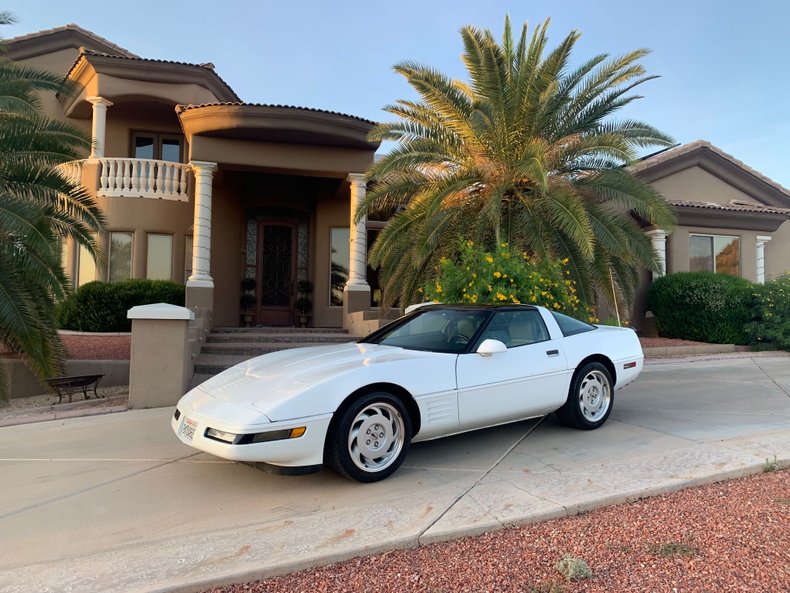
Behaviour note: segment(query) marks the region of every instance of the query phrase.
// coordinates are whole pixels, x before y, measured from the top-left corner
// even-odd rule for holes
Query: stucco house
[[[790,191],[708,142],[699,140],[665,150],[645,158],[632,166],[634,173],[654,186],[672,206],[677,215],[677,225],[671,234],[661,228],[646,227],[646,231],[664,265],[665,273],[688,271],[709,271],[732,274],[760,283],[790,271]],[[651,275],[644,273],[634,306],[634,324],[641,329],[646,306],[645,297]]]
[[[385,221],[352,221],[351,214],[366,192],[364,176],[379,145],[366,140],[374,122],[349,115],[301,107],[244,103],[209,63],[195,64],[143,58],[74,24],[6,40],[6,58],[60,74],[73,82],[77,90],[72,96],[46,96],[43,103],[49,117],[66,119],[92,133],[93,152],[66,169],[96,196],[108,219],[108,231],[98,238],[107,260],[98,267],[72,244],[64,249],[65,265],[76,287],[91,280],[114,280],[132,277],[173,279],[187,284],[187,305],[214,325],[239,325],[243,311],[240,303],[242,279],[254,279],[252,323],[264,325],[293,325],[299,280],[312,282],[312,326],[364,328],[380,297],[376,274],[366,266],[367,248]],[[737,274],[758,282],[790,270],[790,192],[709,143],[698,141],[653,154],[632,166],[635,173],[655,186],[676,209],[679,225],[670,235],[663,229],[645,228],[669,272],[702,269]],[[637,328],[644,313],[644,294],[651,277],[645,274],[633,311]]]
[[[65,246],[65,266],[76,286],[92,280],[115,280],[132,277],[170,279],[187,284],[187,306],[213,315],[213,325],[239,325],[241,279],[254,278],[254,324],[293,325],[299,280],[312,282],[312,325],[340,327],[348,313],[372,308],[380,296],[372,273],[373,290],[366,279],[366,246],[383,223],[363,221],[350,225],[351,211],[365,193],[364,175],[378,146],[366,139],[374,122],[349,115],[301,107],[244,103],[210,64],[194,64],[142,58],[78,26],[69,25],[6,40],[5,58],[65,75],[78,89],[74,95],[43,97],[47,116],[69,120],[92,134],[93,152],[66,169],[95,195],[107,218],[109,230],[98,239],[107,259],[100,267],[73,245]]]

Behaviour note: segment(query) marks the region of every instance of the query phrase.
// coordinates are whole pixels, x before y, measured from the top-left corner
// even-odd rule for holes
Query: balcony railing
[[[191,168],[185,164],[149,159],[123,158],[100,158],[99,188],[96,195],[107,197],[140,197],[181,201],[189,201],[188,192],[188,175]]]
[[[83,161],[78,160],[76,161],[71,161],[58,165],[57,168],[61,174],[74,184],[81,184],[82,178],[82,165]]]

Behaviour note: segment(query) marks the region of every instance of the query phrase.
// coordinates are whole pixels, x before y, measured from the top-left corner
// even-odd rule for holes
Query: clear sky
[[[574,57],[578,62],[598,53],[618,54],[643,46],[654,51],[644,62],[649,72],[662,77],[639,88],[644,97],[621,112],[622,116],[644,119],[683,143],[704,138],[790,189],[790,0],[666,0],[647,2],[628,0],[404,0],[384,2],[377,0],[214,0],[169,1],[7,0],[1,7],[14,13],[20,23],[0,31],[6,38],[73,22],[144,57],[199,63],[213,61],[217,71],[246,102],[296,105],[337,111],[376,120],[387,118],[380,108],[396,99],[413,97],[407,82],[391,70],[398,61],[415,60],[455,77],[464,77],[458,28],[468,24],[492,30],[499,39],[505,14],[509,14],[516,27],[526,21],[532,26],[551,16],[550,45],[556,44],[573,28],[583,33]]]

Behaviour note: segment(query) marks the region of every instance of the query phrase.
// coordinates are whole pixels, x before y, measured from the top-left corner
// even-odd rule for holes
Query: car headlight
[[[209,428],[206,430],[205,437],[213,439],[232,444],[236,442],[236,440],[240,435],[233,433],[228,432],[213,428]]]
[[[237,444],[241,445],[298,438],[305,434],[307,428],[303,426],[289,429],[284,429],[258,433],[244,434],[240,434],[232,433],[213,428],[208,428],[205,433],[206,438],[208,438],[230,444]]]

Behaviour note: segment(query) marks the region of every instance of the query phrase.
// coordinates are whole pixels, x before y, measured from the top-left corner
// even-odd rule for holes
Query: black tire
[[[361,396],[339,410],[334,418],[327,437],[324,456],[326,464],[341,475],[360,482],[369,483],[384,479],[396,471],[408,452],[412,435],[412,423],[408,412],[400,399],[387,392],[371,392]]]
[[[574,374],[570,387],[566,403],[555,412],[560,422],[570,427],[585,430],[597,429],[605,423],[611,412],[614,402],[614,384],[609,371],[604,365],[598,362],[589,362],[578,368]]]

